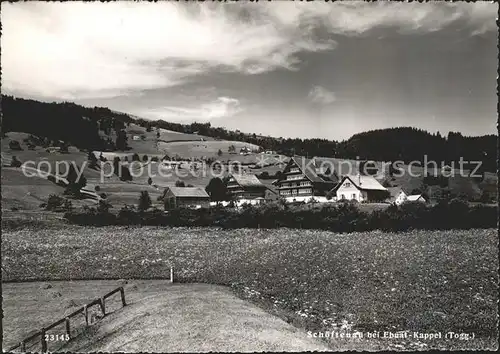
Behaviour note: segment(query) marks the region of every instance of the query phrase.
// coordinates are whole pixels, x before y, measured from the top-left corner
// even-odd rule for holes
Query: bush
[[[152,202],[148,192],[146,191],[142,191],[139,198],[138,207],[139,211],[143,212],[150,208],[152,206]]]
[[[12,150],[18,151],[22,151],[23,150],[19,142],[15,140],[11,140],[9,143],[9,148]]]
[[[71,201],[67,199],[57,195],[54,194],[50,194],[47,203],[43,203],[41,204],[45,204],[45,209],[49,211],[61,212],[70,211],[73,209]]]
[[[16,156],[12,156],[12,158],[10,166],[13,167],[20,167],[22,165],[21,161],[18,160]]]
[[[99,195],[102,199],[106,199],[107,198],[107,194],[105,193],[100,193]]]

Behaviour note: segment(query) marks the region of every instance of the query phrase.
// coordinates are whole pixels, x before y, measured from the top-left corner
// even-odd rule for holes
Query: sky
[[[430,2],[426,3],[372,2],[261,2],[256,3],[140,2],[50,2],[1,3],[2,35],[1,39],[2,93],[45,101],[70,101],[88,106],[102,106],[148,119],[161,119],[178,123],[209,122],[214,126],[279,137],[321,138],[342,140],[362,131],[400,126],[412,126],[445,135],[452,130],[469,136],[496,134],[497,110],[496,78],[497,74],[497,4],[490,2],[464,3]]]

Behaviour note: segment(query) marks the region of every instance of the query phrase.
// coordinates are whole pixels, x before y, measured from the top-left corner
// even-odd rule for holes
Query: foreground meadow
[[[23,229],[4,232],[2,257],[3,281],[102,279],[134,278],[139,279],[168,278],[170,266],[174,267],[176,282],[201,282],[231,286],[240,296],[250,300],[292,323],[311,331],[345,331],[351,329],[363,332],[383,331],[458,332],[474,334],[474,340],[422,340],[412,339],[378,340],[381,349],[386,348],[414,350],[436,348],[449,349],[496,348],[497,329],[498,265],[498,243],[496,230],[438,231],[417,231],[405,233],[374,232],[339,234],[323,231],[282,229],[264,230],[248,229],[226,230],[206,228],[106,227],[98,228],[70,226],[40,229]],[[359,349],[363,345],[354,341],[327,339],[333,349]]]

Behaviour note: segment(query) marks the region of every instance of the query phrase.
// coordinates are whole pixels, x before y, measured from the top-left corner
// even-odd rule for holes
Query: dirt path
[[[327,351],[326,345],[307,336],[306,332],[294,327],[247,302],[238,298],[226,287],[203,284],[171,284],[165,281],[132,281],[125,285],[125,290],[128,306],[119,310],[119,306],[112,306],[116,311],[87,329],[62,347],[56,343],[49,345],[53,351],[88,352],[185,352],[234,351],[243,352],[266,351]],[[71,302],[79,306],[121,284],[118,280],[117,281],[51,282],[51,289],[44,289],[47,283],[4,283],[4,305],[6,312],[4,320],[4,335],[8,333],[9,345],[25,336],[27,331],[41,327],[46,321],[53,322],[74,309],[64,304]],[[59,293],[63,296],[53,298],[52,293]],[[14,337],[12,331],[19,333]]]

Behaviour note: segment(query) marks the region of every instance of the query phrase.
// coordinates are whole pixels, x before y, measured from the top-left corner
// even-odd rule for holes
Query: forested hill
[[[279,153],[290,155],[337,157],[341,158],[386,161],[402,160],[406,162],[415,161],[423,161],[425,154],[429,160],[448,163],[460,161],[460,157],[467,161],[482,161],[486,171],[496,172],[497,136],[493,134],[479,137],[468,137],[452,132],[445,136],[410,127],[401,127],[369,131],[357,134],[347,140],[340,142],[324,139],[287,139],[249,134],[218,127],[213,127],[208,123],[179,124],[160,120],[154,121],[134,118],[127,114],[100,107],[89,108],[67,102],[63,103],[48,103],[2,95],[2,132],[21,131],[55,140],[63,140],[78,147],[89,149],[112,150],[118,149],[116,142],[106,137],[111,130],[122,131],[128,123],[135,123],[145,127],[160,128],[187,133],[195,133],[220,139],[242,141],[258,145],[267,150],[275,150]]]

